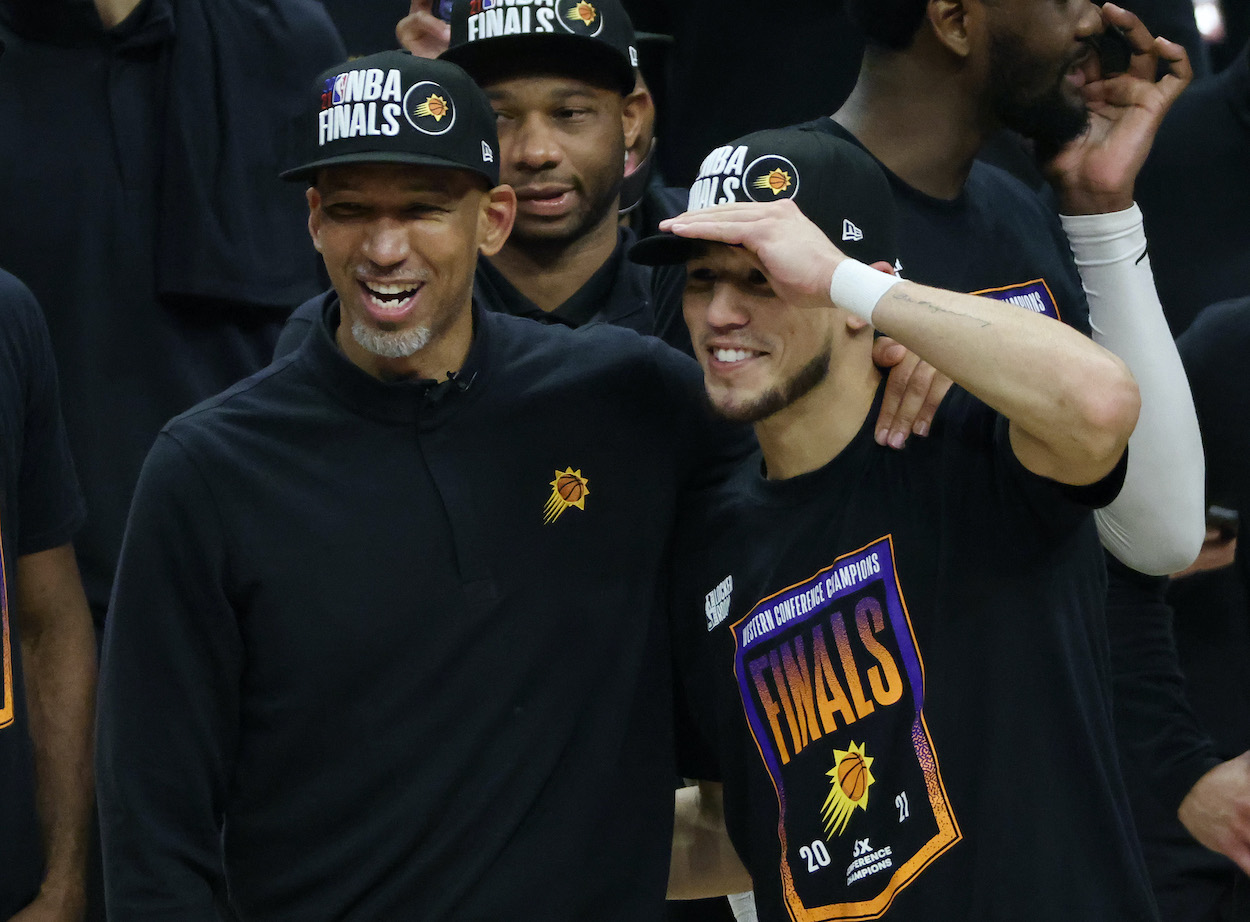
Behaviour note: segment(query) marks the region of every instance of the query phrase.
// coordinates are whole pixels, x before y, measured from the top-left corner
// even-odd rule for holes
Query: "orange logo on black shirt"
[[[856,808],[867,809],[869,787],[876,781],[871,772],[873,758],[864,754],[864,743],[851,742],[847,750],[834,749],[835,766],[825,774],[831,778],[829,793],[822,807],[822,816],[827,834],[840,835],[844,832],[852,814]]]
[[[544,524],[550,524],[560,517],[567,508],[574,507],[584,511],[585,499],[589,492],[587,479],[583,477],[580,469],[574,471],[571,466],[562,471],[556,471],[554,480],[550,483],[552,490],[544,511]]]

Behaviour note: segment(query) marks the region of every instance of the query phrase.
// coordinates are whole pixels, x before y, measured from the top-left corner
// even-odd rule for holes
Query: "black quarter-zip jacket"
[[[727,432],[705,414],[698,366],[655,339],[601,324],[575,331],[478,309],[470,357],[453,381],[382,383],[351,364],[332,341],[338,302],[324,295],[321,320],[294,354],[169,423],[146,462],[129,524],[108,630],[100,699],[99,787],[112,909],[128,920],[210,920],[221,845],[232,904],[243,920],[642,920],[662,918],[672,816],[671,698],[667,624],[660,606],[677,501],[717,474]]]

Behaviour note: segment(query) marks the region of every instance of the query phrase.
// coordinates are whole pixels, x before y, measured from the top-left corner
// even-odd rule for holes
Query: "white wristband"
[[[891,288],[903,280],[893,275],[881,271],[849,258],[840,263],[833,272],[829,291],[830,301],[871,324],[873,311],[880,298]]]

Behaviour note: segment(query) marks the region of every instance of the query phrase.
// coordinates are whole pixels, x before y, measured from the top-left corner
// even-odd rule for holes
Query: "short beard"
[[[1034,141],[1039,152],[1049,156],[1085,132],[1089,123],[1089,114],[1083,102],[1075,104],[1064,95],[1063,82],[1068,68],[1067,64],[1049,87],[1040,93],[1030,93],[1025,89],[1036,82],[1040,65],[1036,57],[1030,57],[1024,50],[1020,41],[1013,36],[994,36],[990,47],[989,106],[991,114],[998,123]]]
[[[832,341],[827,341],[822,351],[815,356],[787,381],[761,395],[755,401],[736,407],[713,406],[714,411],[721,417],[734,422],[745,423],[759,422],[790,406],[808,394],[827,378],[832,354]]]
[[[431,339],[431,330],[426,326],[393,331],[382,331],[369,326],[362,321],[356,320],[352,322],[351,333],[356,342],[369,353],[382,358],[397,359],[410,357],[425,347]]]

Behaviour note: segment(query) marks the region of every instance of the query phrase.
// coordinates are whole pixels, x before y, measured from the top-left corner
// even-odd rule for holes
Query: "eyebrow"
[[[590,87],[565,84],[551,89],[546,95],[546,101],[551,102],[563,102],[574,97],[584,97],[592,100],[596,98],[595,88]],[[502,101],[510,98],[514,95],[507,91],[498,89],[486,90],[486,95],[491,102]]]

